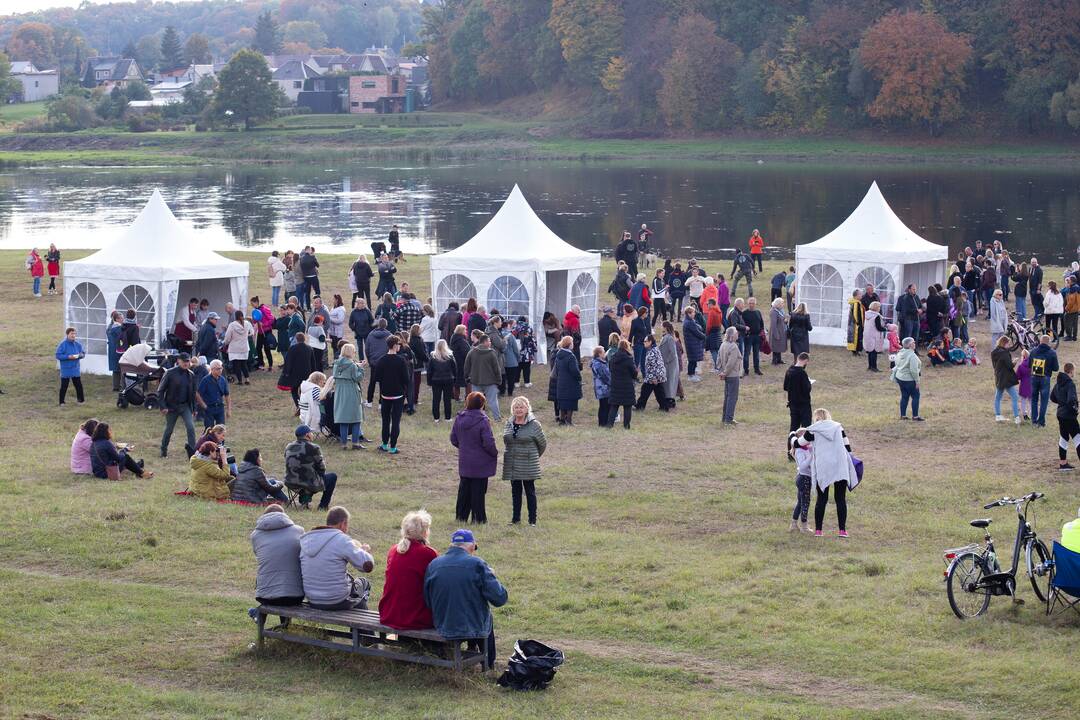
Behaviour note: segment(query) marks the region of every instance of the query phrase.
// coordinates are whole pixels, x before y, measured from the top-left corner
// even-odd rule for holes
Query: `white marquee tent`
[[[538,362],[546,362],[546,349],[541,324],[545,310],[554,313],[561,321],[568,308],[576,304],[581,308],[582,354],[590,353],[597,341],[596,332],[597,308],[601,255],[576,249],[553,233],[536,215],[516,184],[500,209],[481,231],[458,248],[432,257],[430,261],[431,280],[436,312],[442,312],[452,300],[463,308],[469,298],[473,297],[488,309],[497,309],[505,316],[527,316],[537,336]]]
[[[888,205],[875,181],[858,207],[840,226],[817,241],[796,247],[796,302],[806,302],[814,329],[810,336],[811,343],[823,345],[842,345],[847,342],[848,304],[852,291],[873,283],[881,300],[885,317],[891,318],[896,297],[908,284],[915,283],[922,297],[930,284],[945,281],[949,248],[926,241],[904,225]]]
[[[245,308],[249,269],[247,263],[230,260],[210,250],[198,234],[177,220],[156,189],[140,214],[115,242],[83,259],[63,263],[65,324],[75,328],[87,354],[81,366],[85,373],[108,374],[106,331],[111,310],[135,309],[143,340],[156,348],[176,323],[178,297],[183,308],[190,297],[206,298],[219,314],[229,300],[239,308]]]

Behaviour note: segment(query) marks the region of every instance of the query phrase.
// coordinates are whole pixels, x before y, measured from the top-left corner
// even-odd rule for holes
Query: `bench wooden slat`
[[[276,606],[262,605],[257,612],[263,614],[294,618],[317,623],[335,625],[366,630],[379,633],[392,634],[437,642],[448,642],[434,629],[399,630],[380,623],[378,612],[359,609],[336,611],[318,610],[307,605],[287,606]]]

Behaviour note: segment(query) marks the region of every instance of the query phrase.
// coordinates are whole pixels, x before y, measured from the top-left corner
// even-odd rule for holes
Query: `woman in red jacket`
[[[431,515],[422,509],[408,513],[401,522],[401,540],[388,551],[383,594],[379,603],[380,623],[400,630],[432,628],[433,623],[432,615],[424,600],[423,587],[427,567],[437,556],[437,552],[428,545],[431,522]]]

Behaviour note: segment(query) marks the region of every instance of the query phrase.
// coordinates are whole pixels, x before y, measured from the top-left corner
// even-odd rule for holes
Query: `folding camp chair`
[[[1057,542],[1053,542],[1053,569],[1049,585],[1050,593],[1047,602],[1047,615],[1052,614],[1055,609],[1063,609],[1070,608],[1080,615],[1080,554],[1065,548]]]

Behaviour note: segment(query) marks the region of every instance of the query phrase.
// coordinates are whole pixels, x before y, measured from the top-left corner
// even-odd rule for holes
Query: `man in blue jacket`
[[[205,357],[208,362],[219,358],[219,347],[216,332],[220,317],[217,313],[212,312],[207,316],[206,320],[200,328],[195,345],[194,354]]]
[[[1045,417],[1050,396],[1052,375],[1059,370],[1057,354],[1049,345],[1051,339],[1049,335],[1043,335],[1040,339],[1040,344],[1031,352],[1029,361],[1032,375],[1032,426],[1045,427]]]
[[[432,612],[435,627],[446,640],[469,640],[471,646],[478,646],[482,639],[487,639],[487,668],[492,669],[496,657],[493,621],[488,604],[497,607],[503,606],[508,600],[508,592],[497,579],[486,562],[476,555],[477,545],[471,530],[459,529],[452,535],[451,546],[445,554],[431,561],[427,568],[424,583],[424,600]]]

